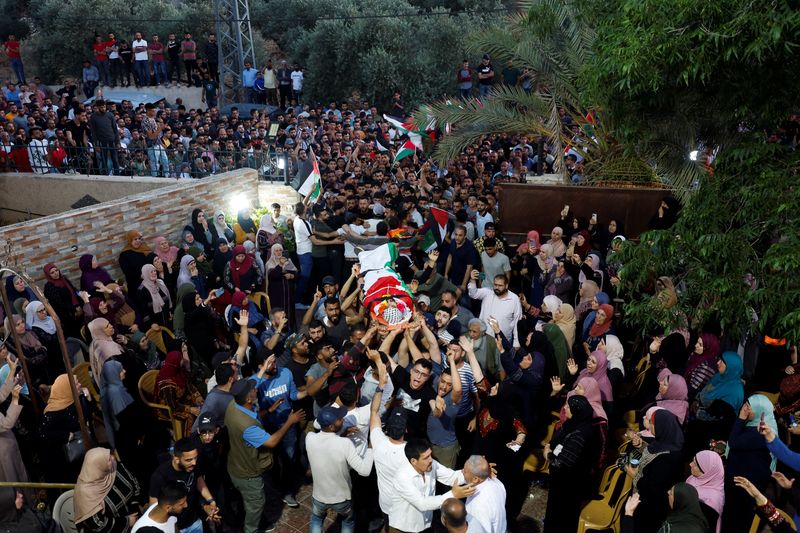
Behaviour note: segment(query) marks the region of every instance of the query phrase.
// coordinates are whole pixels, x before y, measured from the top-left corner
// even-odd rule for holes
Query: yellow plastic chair
[[[88,389],[93,399],[97,405],[100,405],[100,395],[93,380],[92,376],[90,363],[84,362],[73,367],[73,375],[80,385],[82,387]]]
[[[779,514],[787,521],[794,531],[797,531],[797,527],[794,521],[784,510],[778,509]],[[761,519],[759,515],[756,515],[753,520],[750,530],[750,533],[757,533],[761,525]]]
[[[160,421],[169,423],[173,432],[173,437],[176,442],[183,437],[183,427],[181,421],[173,417],[171,409],[168,405],[156,403],[154,393],[155,384],[158,370],[151,370],[144,373],[141,377],[138,383],[139,394],[143,402],[152,409],[157,419]]]
[[[151,329],[146,332],[146,336],[157,348],[160,352],[164,354],[168,353],[168,350],[166,346],[166,339],[175,339],[174,333],[168,328],[161,326],[160,331],[156,332]]]
[[[526,471],[542,473],[549,473],[549,464],[543,453],[543,448],[541,449],[534,449],[526,460],[523,466],[523,470]],[[550,442],[554,434],[556,425],[560,418],[560,413],[553,411],[551,415],[553,419],[547,428],[547,431],[544,437],[540,443],[542,447]]]
[[[615,533],[619,533],[621,512],[632,484],[632,479],[623,471],[614,467],[609,467],[614,469],[610,474],[604,491],[600,494],[601,498],[588,502],[583,508],[580,515],[577,533],[585,533],[586,531],[611,530]]]
[[[266,292],[256,292],[252,293],[248,296],[249,300],[255,304],[264,316],[268,316],[271,311],[271,305],[269,297]]]

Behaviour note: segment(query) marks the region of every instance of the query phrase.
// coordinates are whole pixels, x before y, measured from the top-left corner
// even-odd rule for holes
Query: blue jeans
[[[166,150],[161,145],[156,145],[147,148],[148,157],[151,165],[151,177],[159,177],[159,162],[163,170],[164,177],[169,176],[169,162],[166,154]]]
[[[141,86],[150,85],[149,63],[147,60],[138,60],[134,62],[134,71],[139,85]]]
[[[10,59],[10,63],[13,71],[16,75],[18,84],[26,84],[26,82],[23,64],[21,59]]]
[[[98,70],[100,77],[100,83],[106,86],[111,86],[110,67],[108,60],[96,60],[95,64]]]
[[[169,81],[167,77],[166,68],[166,61],[153,61],[153,68],[155,76],[155,81],[158,86],[161,82],[166,83]]]
[[[459,89],[460,94],[461,98],[467,100],[471,99],[472,95],[472,88],[468,89]]]
[[[195,522],[186,528],[180,530],[180,533],[203,533],[203,522],[199,517]]]
[[[310,529],[310,533],[322,533],[322,527],[326,517],[327,512],[330,508],[343,517],[340,533],[353,533],[355,529],[355,521],[351,501],[346,501],[333,504],[327,504],[319,502],[312,497],[312,511]]]
[[[298,258],[300,265],[300,273],[297,286],[296,299],[298,303],[302,303],[305,291],[306,288],[310,279],[313,265],[313,259],[311,253],[298,254]]]
[[[479,93],[481,98],[483,98],[489,95],[492,89],[492,85],[479,84]]]

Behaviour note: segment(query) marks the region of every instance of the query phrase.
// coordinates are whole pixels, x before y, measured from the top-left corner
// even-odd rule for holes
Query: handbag
[[[75,434],[64,446],[64,453],[68,463],[72,464],[83,459],[85,452],[83,437],[81,434]]]

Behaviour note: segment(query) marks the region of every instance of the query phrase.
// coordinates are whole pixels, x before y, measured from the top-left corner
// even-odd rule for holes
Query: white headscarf
[[[553,314],[560,309],[563,302],[555,295],[549,295],[544,297],[543,303],[547,308],[547,312]]]
[[[177,286],[179,287],[183,284],[187,283],[189,284],[193,284],[192,279],[191,281],[192,276],[188,268],[188,264],[192,262],[196,262],[196,258],[188,254],[181,258],[179,274],[177,280]]]
[[[268,214],[266,214],[261,217],[259,229],[271,234],[275,233],[277,231],[273,223],[272,217]]]
[[[26,319],[25,321],[27,329],[30,330],[35,326],[52,335],[56,333],[56,326],[53,318],[48,315],[46,319],[40,319],[37,313],[40,309],[44,308],[44,304],[39,301],[31,301],[26,309]]]
[[[217,231],[218,237],[225,237],[227,232],[228,233],[232,232],[232,228],[230,228],[224,220],[224,211],[218,211],[214,216],[213,223]],[[221,214],[223,217],[223,221],[221,224],[218,220],[218,218]]]

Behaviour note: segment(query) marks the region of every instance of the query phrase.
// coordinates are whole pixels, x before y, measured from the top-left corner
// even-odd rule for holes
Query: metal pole
[[[16,331],[15,325],[13,322],[13,314],[4,283],[0,283],[0,294],[6,316],[10,325],[10,331],[6,333],[13,337],[17,354],[17,358],[22,362],[26,383],[28,387],[30,396],[34,409],[37,415],[41,413],[41,410],[37,396],[31,380],[30,374],[27,363],[27,358],[24,354],[19,336]],[[8,269],[4,269],[0,271],[0,281],[2,281],[2,272]]]
[[[12,487],[12,488],[55,489],[74,489],[75,484],[65,483],[47,483],[25,482],[0,482],[0,488]]]
[[[91,448],[91,441],[82,407],[80,401],[80,394],[78,391],[72,365],[69,357],[65,339],[60,319],[53,309],[49,302],[42,292],[27,275],[16,273],[9,269],[1,269],[0,274],[4,271],[20,276],[27,284],[40,300],[48,309],[48,312],[52,317],[56,326],[56,330],[60,348],[70,384],[76,409],[79,419],[84,446],[87,451]]]

